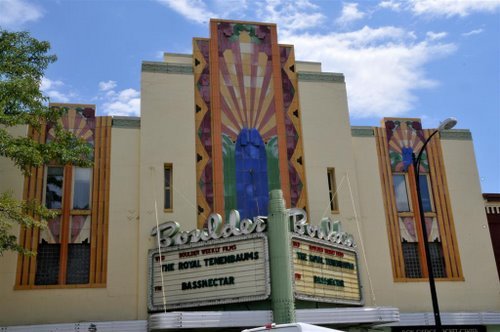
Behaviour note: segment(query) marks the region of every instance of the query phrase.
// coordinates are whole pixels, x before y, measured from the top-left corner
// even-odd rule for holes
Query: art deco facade
[[[145,330],[145,321],[159,313],[148,311],[148,297],[151,291],[148,251],[158,246],[150,231],[163,221],[176,220],[184,231],[205,228],[211,214],[217,213],[226,221],[234,209],[239,211],[241,219],[268,215],[269,191],[281,189],[287,208],[305,209],[310,225],[319,225],[324,218],[341,221],[342,231],[353,235],[358,265],[345,265],[359,273],[361,299],[356,306],[346,302],[296,301],[297,316],[305,322],[343,328],[375,327],[382,322],[410,326],[412,316],[423,326],[432,315],[423,240],[429,241],[440,306],[446,323],[485,326],[492,331],[500,329],[500,288],[477,171],[471,134],[468,130],[448,130],[434,137],[424,154],[419,176],[427,234],[421,228],[411,154],[419,151],[434,128],[423,128],[420,119],[384,118],[379,127],[351,127],[344,74],[322,72],[320,63],[296,61],[293,46],[279,44],[275,24],[211,20],[209,38],[193,38],[193,54],[166,54],[163,62],[143,62],[141,76],[141,118],[96,116],[93,105],[53,104],[70,110],[62,124],[94,146],[94,166],[90,169],[54,164],[36,169],[26,179],[5,159],[0,160],[0,190],[12,190],[18,198],[37,199],[61,214],[43,231],[18,229],[21,243],[39,253],[35,258],[7,254],[0,259],[0,326],[89,322],[99,326],[114,321]],[[272,321],[269,300],[182,309],[200,318],[195,328],[202,329],[203,312],[238,312],[232,330]],[[29,135],[39,142],[50,139],[50,128],[41,134],[17,128],[19,135]],[[385,307],[391,314],[380,321],[363,316],[368,308],[381,315]],[[312,287],[328,287],[328,279],[319,279]],[[342,310],[351,310],[353,321],[348,321]],[[165,320],[158,327],[168,328]]]

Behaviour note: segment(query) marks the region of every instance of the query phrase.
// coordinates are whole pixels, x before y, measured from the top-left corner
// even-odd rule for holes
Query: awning
[[[440,313],[442,324],[445,325],[500,325],[500,312],[442,312]],[[400,313],[400,321],[385,325],[386,326],[411,326],[415,325],[426,326],[434,325],[434,314],[431,312],[426,312],[422,313]]]
[[[207,311],[185,312],[178,311],[174,312],[160,313],[150,315],[149,320],[149,329],[154,330],[216,328],[233,327],[255,327],[264,325],[273,322],[272,310],[259,310],[257,311]],[[357,307],[355,308],[304,309],[296,309],[296,318],[298,322],[328,325],[336,324],[349,325],[359,324],[368,325],[378,325],[399,321],[399,309],[390,307]]]

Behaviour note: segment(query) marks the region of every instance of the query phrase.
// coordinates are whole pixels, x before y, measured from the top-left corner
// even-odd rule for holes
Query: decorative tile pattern
[[[195,117],[196,139],[196,152],[197,170],[196,174],[197,178],[197,223],[199,228],[202,228],[204,223],[213,210],[213,191],[212,148],[212,129],[211,131],[212,120],[210,94],[209,39],[194,39],[193,41],[193,68],[195,83]]]
[[[221,22],[218,26],[218,36],[219,72],[221,111],[221,123],[223,146],[224,189],[224,209],[227,216],[231,209],[238,209],[242,218],[251,218],[258,215],[267,215],[268,201],[268,169],[266,145],[277,133],[274,94],[270,33],[268,26]]]
[[[293,48],[289,46],[283,47],[276,44],[276,26],[222,21],[211,21],[211,39],[193,39],[193,70],[195,78],[196,122],[197,137],[196,146],[198,193],[198,224],[200,229],[210,213],[216,212],[227,216],[232,209],[239,210],[241,218],[251,218],[258,215],[267,215],[269,190],[282,189],[288,192],[292,207],[307,208],[307,201],[298,96],[296,92],[298,85]]]
[[[412,153],[419,153],[425,141],[425,139],[420,120],[414,119],[385,119],[385,125],[391,168],[393,172],[399,172],[406,171],[408,167],[412,164]],[[428,172],[429,168],[429,165],[426,151],[424,151],[421,158],[420,169],[421,172]]]
[[[62,108],[66,109],[66,114],[61,117],[60,122],[64,128],[71,132],[77,137],[82,139],[86,141],[90,144],[94,145],[95,116],[95,108],[89,107],[72,107],[64,106],[64,107],[55,105],[57,106],[50,106],[53,108]],[[47,130],[47,142],[50,142],[54,137],[55,133],[54,128],[48,127]]]
[[[305,182],[305,170],[302,143],[301,123],[298,96],[296,92],[298,89],[298,81],[297,74],[295,70],[295,63],[294,50],[292,46],[280,46],[280,56],[283,100],[285,121],[287,154],[289,170],[291,206],[301,208],[307,210],[307,198]]]

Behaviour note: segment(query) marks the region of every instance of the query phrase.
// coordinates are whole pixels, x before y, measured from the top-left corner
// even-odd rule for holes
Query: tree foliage
[[[30,36],[29,32],[10,32],[0,29],[0,156],[10,159],[24,175],[29,175],[33,167],[38,167],[52,161],[62,164],[72,164],[88,168],[92,163],[89,157],[93,149],[85,142],[77,138],[70,132],[64,129],[59,120],[68,109],[61,107],[48,108],[48,98],[44,96],[40,88],[41,82],[48,65],[56,61],[56,56],[48,53],[51,45],[46,41],[40,41]],[[0,255],[7,250],[13,250],[25,253],[30,253],[17,244],[17,237],[10,232],[15,223],[27,227],[44,227],[46,219],[54,217],[54,213],[41,206],[39,202],[16,201],[10,192],[0,193]],[[8,128],[15,126],[29,126],[40,133],[49,126],[54,129],[54,138],[49,142],[41,144],[28,137],[22,136],[13,136]]]

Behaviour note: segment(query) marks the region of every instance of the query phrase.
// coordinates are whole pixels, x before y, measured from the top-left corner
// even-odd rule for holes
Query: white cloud
[[[43,12],[41,8],[27,1],[23,0],[0,0],[0,26],[3,26],[5,28],[10,28],[15,29],[19,28],[28,22],[37,20],[43,16]]]
[[[344,3],[343,6],[342,10],[341,15],[336,21],[338,24],[342,25],[346,25],[351,23],[352,22],[362,19],[365,15],[364,13],[358,10],[358,4],[356,3]]]
[[[67,93],[60,90],[65,89],[65,85],[62,81],[58,80],[51,80],[45,77],[43,77],[40,83],[40,89],[44,95],[50,98],[50,102],[69,102],[75,95],[71,93]]]
[[[242,16],[244,13],[248,8],[248,4],[247,0],[215,0],[214,3],[215,12],[216,12],[219,18],[223,18],[230,17],[233,15],[238,15],[242,20]],[[249,0],[252,1],[254,0]]]
[[[106,91],[111,90],[115,88],[117,84],[116,85],[116,81],[108,80],[110,81],[105,82],[103,81],[99,82],[98,86],[100,91]]]
[[[168,7],[177,12],[187,19],[201,24],[206,24],[211,17],[216,17],[217,15],[210,11],[202,0],[156,0],[160,3]]]
[[[470,32],[462,33],[462,36],[466,37],[478,34],[480,34],[485,30],[481,29],[476,29],[469,31]]]
[[[381,1],[378,6],[382,8],[389,9],[395,11],[400,11],[401,9],[401,3],[391,0],[384,0],[386,1]]]
[[[140,92],[134,89],[130,88],[119,91],[112,90],[116,87],[116,81],[111,81],[111,80],[107,82],[100,82],[99,85],[100,90],[106,93],[98,99],[103,100],[102,104],[103,105],[99,108],[103,110],[103,113],[110,115],[123,116],[140,116]],[[112,82],[112,84],[108,84],[108,86],[112,86],[112,88],[104,90],[101,87],[101,83],[109,83]]]
[[[256,13],[261,21],[276,23],[279,29],[284,33],[288,31],[296,31],[310,29],[321,25],[327,19],[323,14],[318,11],[319,7],[308,0],[299,0],[295,1],[287,0],[268,0],[263,3],[255,3],[257,9]]]
[[[401,116],[413,108],[417,100],[415,90],[437,87],[438,82],[428,78],[425,71],[425,65],[431,61],[450,54],[457,48],[452,44],[445,44],[429,41],[416,41],[413,33],[400,28],[392,27],[371,28],[366,26],[359,30],[345,33],[288,35],[289,42],[295,44],[296,55],[298,59],[322,62],[324,71],[341,72],[345,74],[351,116],[359,118],[368,117]]]
[[[414,14],[419,15],[438,16],[451,17],[455,16],[464,17],[477,12],[494,12],[500,9],[500,1],[496,0],[483,0],[479,1],[469,0],[410,0],[410,7]]]
[[[319,28],[323,31],[327,23],[327,18],[320,7],[309,0],[266,0],[252,3],[255,10],[251,20],[277,23],[280,43],[295,45],[296,58],[301,60],[320,61],[325,72],[341,72],[345,74],[351,115],[358,118],[365,117],[403,116],[407,112],[413,109],[418,101],[416,97],[418,90],[438,87],[439,82],[429,77],[425,69],[428,63],[453,53],[457,48],[454,44],[442,42],[442,38],[447,37],[445,32],[430,32],[422,39],[413,31],[391,26],[373,28],[366,26],[361,29],[342,33],[324,33],[320,32],[310,33],[311,30]],[[345,3],[339,21],[346,24],[363,18],[367,15],[359,9],[357,3]],[[385,0],[379,4],[379,8],[387,8],[393,10],[410,10],[408,3]],[[201,0],[196,2],[209,13],[221,13],[215,4],[208,8]],[[238,18],[243,19],[246,15],[243,11]],[[183,15],[188,15],[189,11],[183,14],[179,11]]]
[[[428,39],[433,41],[434,40],[438,40],[446,37],[447,35],[447,33],[445,32],[441,32],[437,33],[430,31],[426,33],[426,35]]]

